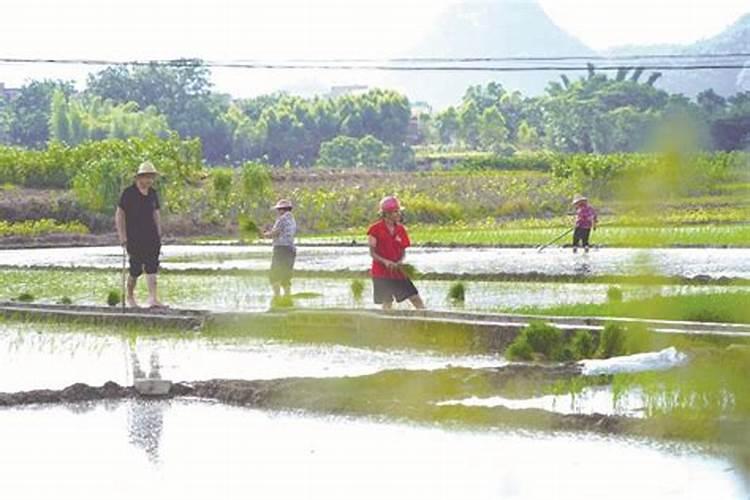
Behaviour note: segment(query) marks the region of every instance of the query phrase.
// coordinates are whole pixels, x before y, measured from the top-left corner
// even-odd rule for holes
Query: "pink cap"
[[[400,211],[401,207],[399,202],[397,198],[393,196],[387,196],[381,200],[379,205],[382,212],[393,212]]]

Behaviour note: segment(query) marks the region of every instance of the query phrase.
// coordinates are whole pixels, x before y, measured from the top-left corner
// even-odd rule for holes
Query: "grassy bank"
[[[697,224],[674,227],[656,227],[606,226],[598,228],[591,236],[591,244],[612,247],[643,248],[660,248],[685,246],[708,247],[750,247],[750,224],[728,224],[724,225]],[[458,224],[436,225],[420,225],[408,226],[413,245],[474,245],[497,246],[538,246],[547,243],[567,230],[566,226],[525,228],[521,222],[493,228],[490,224],[472,225]],[[304,236],[303,240],[311,243],[328,241],[365,243],[366,228],[356,229],[316,236]],[[565,245],[571,242],[572,235],[561,238],[555,245]]]
[[[750,292],[733,292],[729,293],[715,293],[695,295],[684,295],[665,297],[656,297],[639,300],[619,302],[611,302],[604,304],[586,304],[564,305],[546,308],[526,307],[517,311],[529,314],[578,316],[615,317],[624,317],[671,320],[711,322],[745,323],[750,324]]]

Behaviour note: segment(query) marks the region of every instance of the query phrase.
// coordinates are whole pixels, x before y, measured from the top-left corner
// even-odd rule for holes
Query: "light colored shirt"
[[[285,246],[294,247],[294,241],[296,233],[296,222],[290,210],[279,216],[276,220],[271,230],[278,233],[273,238],[273,246]]]

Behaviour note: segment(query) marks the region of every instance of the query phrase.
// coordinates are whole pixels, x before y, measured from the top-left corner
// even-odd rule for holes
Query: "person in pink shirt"
[[[596,229],[597,219],[597,214],[594,208],[588,202],[588,198],[578,195],[574,197],[572,204],[576,210],[576,218],[575,227],[573,235],[573,252],[576,253],[580,242],[583,247],[587,254],[589,250],[589,239],[591,231]]]

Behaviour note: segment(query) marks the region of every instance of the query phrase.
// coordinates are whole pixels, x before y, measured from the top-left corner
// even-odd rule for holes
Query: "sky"
[[[443,9],[462,0],[4,0],[0,14],[0,57],[35,58],[100,58],[114,60],[134,60],[187,57],[198,57],[209,60],[338,57],[383,58],[406,55],[403,48],[414,45],[427,31]],[[750,10],[750,1],[744,0],[538,0],[555,23],[595,49],[630,44],[685,43],[716,34]],[[320,75],[308,72],[257,72],[237,74],[243,70],[213,71],[217,88],[239,96],[274,90],[283,80],[290,89],[320,84]],[[0,82],[19,87],[25,80],[47,76],[77,79],[96,68],[0,64]],[[326,73],[326,84],[348,82],[352,75]]]

